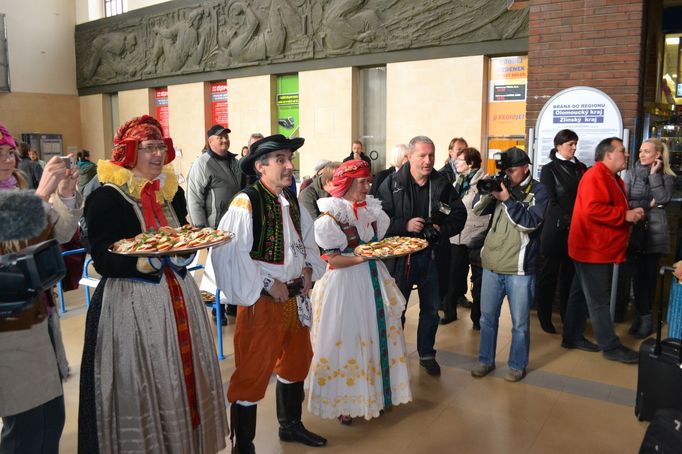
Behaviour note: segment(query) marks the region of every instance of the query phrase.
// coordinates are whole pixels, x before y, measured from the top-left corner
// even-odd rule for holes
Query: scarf
[[[158,201],[156,193],[160,190],[160,181],[156,179],[146,183],[141,192],[141,197],[140,197],[145,225],[146,230],[154,229],[155,230],[162,226],[167,226],[168,222]]]
[[[7,180],[1,181],[0,182],[0,190],[9,189],[16,189],[18,184],[18,182],[15,176],[14,175],[10,175],[10,176]]]

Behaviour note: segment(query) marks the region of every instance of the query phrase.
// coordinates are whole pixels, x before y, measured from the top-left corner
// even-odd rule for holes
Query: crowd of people
[[[3,255],[52,237],[64,244],[85,226],[94,268],[102,276],[87,313],[80,377],[78,452],[163,452],[214,453],[225,448],[228,435],[236,453],[254,453],[258,406],[274,372],[279,439],[320,448],[328,440],[303,426],[301,410],[351,426],[353,418],[377,419],[386,409],[412,401],[404,331],[407,303],[414,288],[418,296],[417,350],[420,366],[428,376],[441,375],[435,344],[438,327],[458,320],[457,307],[470,308],[473,329],[480,331],[479,352],[470,374],[479,379],[494,371],[500,314],[505,297],[511,310],[512,332],[506,380],[514,383],[525,378],[529,364],[531,307],[535,306],[542,330],[557,333],[552,316],[557,286],[563,348],[599,352],[607,359],[632,364],[638,356],[617,337],[609,310],[613,268],[622,262],[632,269],[636,315],[629,333],[640,340],[653,333],[651,311],[658,265],[671,246],[664,206],[671,201],[674,179],[666,146],[655,138],[642,142],[636,163],[627,171],[628,154],[620,138],[606,138],[595,147],[595,165],[588,169],[575,156],[579,137],[571,130],[559,130],[538,181],[532,177],[530,157],[521,148],[511,147],[497,158],[499,173],[491,179],[481,153],[459,136],[451,140],[444,168],[435,170],[435,143],[424,135],[392,148],[388,169],[372,174],[372,163],[359,140],[352,143],[351,153],[340,162],[320,160],[297,194],[292,155],[304,146],[305,139],[254,133],[240,156],[230,152],[229,128],[216,124],[207,131],[205,151],[191,164],[185,195],[172,166],[176,151],[156,119],[146,115],[127,120],[117,131],[110,159],[92,163],[87,149],[80,152],[74,166],[57,156],[42,164],[0,124],[0,190],[36,189],[50,223],[41,235],[22,242],[0,242]],[[57,452],[65,418],[61,381],[69,374],[52,293],[47,291],[13,326],[0,319],[0,356],[17,367],[0,367],[0,415],[3,419],[0,452]],[[225,398],[208,317],[198,285],[187,269],[196,254],[150,258],[116,255],[108,249],[115,241],[166,226],[178,227],[187,223],[234,232],[234,240],[209,251],[202,288],[221,289],[228,304],[222,314],[235,315],[234,367]],[[426,238],[427,248],[410,255],[375,260],[353,254],[354,247],[390,236]],[[584,337],[589,316],[596,343]],[[682,264],[675,271],[682,279]]]

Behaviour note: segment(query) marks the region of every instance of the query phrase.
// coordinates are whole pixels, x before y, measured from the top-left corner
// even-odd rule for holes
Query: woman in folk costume
[[[102,185],[88,197],[85,209],[94,266],[102,276],[87,314],[81,375],[79,419],[79,452],[91,454],[99,452],[214,453],[224,448],[227,425],[221,377],[207,317],[197,286],[185,266],[193,258],[177,256],[160,260],[123,256],[107,251],[115,241],[166,225],[177,227],[185,224],[187,213],[184,194],[169,163],[175,158],[171,139],[163,137],[160,124],[152,117],[145,115],[130,120],[120,127],[115,137],[111,160],[98,162],[98,177]]]
[[[411,400],[406,350],[401,321],[401,315],[406,303],[399,289],[381,261],[354,256],[352,251],[357,245],[383,238],[389,223],[389,218],[382,210],[380,201],[368,195],[371,178],[369,165],[360,159],[344,162],[334,173],[332,197],[319,199],[318,205],[322,214],[315,222],[315,237],[319,246],[325,250],[329,267],[321,280],[316,283],[312,294],[313,314],[312,335],[314,356],[309,375],[309,412],[324,418],[339,418],[342,423],[350,424],[352,417],[374,418],[378,416],[382,410]]]

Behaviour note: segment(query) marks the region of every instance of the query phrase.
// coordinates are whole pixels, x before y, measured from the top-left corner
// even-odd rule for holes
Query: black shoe
[[[545,319],[545,318],[538,317],[542,330],[547,333],[552,334],[556,334],[557,332],[550,318]]]
[[[576,341],[568,342],[570,341],[563,340],[560,347],[567,349],[577,349],[589,352],[596,352],[601,351],[597,344],[591,342],[584,337]]]
[[[634,337],[638,339],[644,339],[650,336],[653,332],[652,314],[649,314],[638,317],[640,321],[639,325],[636,330],[633,334]]]
[[[457,320],[456,302],[455,303],[449,299],[445,299],[442,301],[444,316],[440,320],[440,325],[445,325]]]
[[[470,309],[472,306],[472,302],[468,300],[465,296],[462,296],[458,298],[457,303],[460,306],[464,308]]]
[[[221,311],[221,325],[223,326],[227,326],[228,324],[228,320],[226,315],[224,311]],[[212,319],[215,324],[216,321],[216,312],[215,308],[213,309],[212,310]]]
[[[617,361],[629,364],[637,363],[639,357],[638,353],[622,345],[614,349],[602,352],[604,358],[608,360]]]
[[[427,374],[434,376],[440,376],[441,372],[441,369],[435,358],[431,358],[427,359],[420,359],[419,364],[426,370]]]
[[[281,441],[290,442],[299,442],[308,446],[315,447],[321,447],[325,445],[327,441],[326,439],[311,432],[306,429],[301,421],[284,425],[280,424],[279,433],[279,437]]]

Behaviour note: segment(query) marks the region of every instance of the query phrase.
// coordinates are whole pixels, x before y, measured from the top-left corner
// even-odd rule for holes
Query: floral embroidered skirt
[[[397,286],[382,262],[377,260],[373,283],[373,278],[368,262],[346,268],[330,270],[315,284],[312,295],[313,319],[311,332],[314,355],[307,381],[309,399],[307,408],[310,412],[323,418],[335,418],[341,415],[370,419],[379,416],[379,412],[386,407],[412,401],[405,343],[401,323],[401,315],[405,305],[405,301]],[[382,368],[382,350],[385,354]]]

